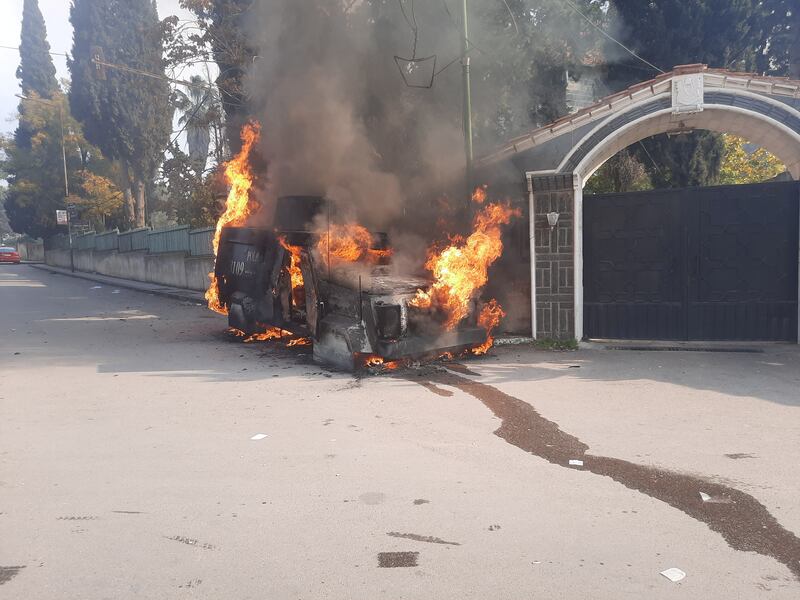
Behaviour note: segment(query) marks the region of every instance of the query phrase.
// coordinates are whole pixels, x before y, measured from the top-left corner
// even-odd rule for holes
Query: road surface
[[[287,349],[278,344],[244,344],[224,334],[225,320],[196,305],[105,286],[24,266],[2,266],[0,280],[0,599],[308,599],[737,598],[800,598],[800,392],[800,353],[795,346],[774,345],[759,353],[642,352],[598,350],[558,353],[503,347],[486,359],[363,378],[327,371],[310,362],[306,349]],[[672,566],[687,574],[676,584],[659,574]]]

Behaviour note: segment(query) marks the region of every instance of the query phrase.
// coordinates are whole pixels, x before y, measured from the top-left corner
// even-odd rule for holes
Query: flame
[[[482,204],[486,201],[488,194],[488,185],[483,185],[475,188],[475,189],[472,195],[472,200],[477,204]]]
[[[253,183],[254,177],[250,164],[250,155],[253,148],[259,140],[261,129],[259,124],[255,122],[250,122],[243,127],[241,134],[242,148],[239,154],[225,165],[225,176],[230,188],[224,212],[217,222],[213,245],[214,256],[217,256],[222,229],[226,226],[240,226],[244,225],[248,217],[255,212],[258,206],[256,202],[251,201],[250,193]],[[219,296],[219,283],[214,272],[209,274],[210,284],[205,296],[210,309],[223,314],[227,314],[227,308],[221,304]]]
[[[362,355],[361,362],[362,368],[380,368],[386,370],[397,370],[403,365],[402,361],[388,361],[377,355]]]
[[[317,250],[322,259],[327,263],[329,257],[332,264],[339,262],[351,263],[359,261],[369,255],[372,242],[372,236],[368,230],[359,224],[332,224],[326,231],[319,231],[319,240],[317,244]]]
[[[237,337],[244,338],[244,343],[251,343],[267,341],[292,337],[285,346],[289,347],[304,346],[312,345],[313,341],[309,338],[294,338],[294,333],[274,327],[269,327],[266,331],[253,334],[249,336],[241,330],[234,328],[229,328],[227,332]]]
[[[506,314],[496,300],[492,299],[483,307],[478,319],[478,325],[484,328],[487,333],[487,338],[485,342],[479,346],[472,348],[471,352],[476,355],[485,355],[494,343],[493,331],[499,324],[502,319]]]
[[[266,341],[288,337],[293,335],[291,332],[283,330],[279,328],[269,327],[265,332],[255,333],[248,337],[243,341],[246,343],[250,343]]]
[[[292,296],[295,306],[303,305],[305,302],[305,293],[304,280],[301,265],[301,258],[302,248],[298,246],[294,246],[289,244],[284,236],[279,239],[281,244],[290,254],[290,263],[288,267],[288,271],[291,279],[292,292]]]
[[[486,206],[475,216],[472,234],[465,239],[457,237],[451,239],[452,243],[439,253],[434,248],[429,253],[426,268],[434,275],[434,282],[429,290],[418,290],[417,295],[409,304],[419,308],[438,308],[444,311],[446,315],[445,327],[449,330],[453,329],[470,314],[471,304],[488,281],[488,268],[501,256],[503,249],[501,226],[509,223],[514,216],[519,216],[520,211],[505,205],[494,203]]]

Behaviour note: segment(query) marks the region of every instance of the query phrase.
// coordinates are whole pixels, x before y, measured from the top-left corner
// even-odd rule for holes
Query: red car
[[[12,263],[19,264],[21,261],[19,253],[14,248],[8,247],[0,247],[0,263]]]

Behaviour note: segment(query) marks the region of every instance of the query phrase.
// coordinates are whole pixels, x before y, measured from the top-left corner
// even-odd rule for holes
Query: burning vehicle
[[[243,130],[243,151],[227,165],[226,173],[231,186],[225,212],[219,222],[214,243],[216,262],[207,296],[210,308],[228,315],[229,326],[249,339],[288,338],[290,344],[312,344],[314,361],[350,371],[363,366],[385,365],[390,368],[405,360],[416,360],[470,352],[482,355],[492,346],[492,332],[505,314],[495,301],[480,303],[480,292],[488,280],[487,269],[502,254],[501,229],[516,213],[500,203],[481,206],[474,219],[474,230],[467,238],[452,237],[446,245],[430,250],[426,266],[429,277],[399,275],[391,268],[392,250],[386,233],[371,232],[357,223],[331,223],[332,202],[317,196],[286,196],[278,199],[268,227],[252,227],[251,217],[260,207],[250,198],[254,177],[248,156],[258,139],[258,126],[250,125]],[[485,203],[485,193],[480,189],[474,199],[477,206]]]

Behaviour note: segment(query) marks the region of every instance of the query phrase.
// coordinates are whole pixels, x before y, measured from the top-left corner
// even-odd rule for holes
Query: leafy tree
[[[11,226],[15,231],[35,237],[49,237],[59,231],[55,219],[55,211],[65,208],[65,188],[62,149],[62,121],[69,187],[71,193],[82,195],[82,180],[88,172],[107,177],[112,169],[98,149],[87,142],[82,133],[80,125],[70,114],[67,97],[57,91],[50,100],[40,99],[35,93],[31,93],[24,115],[19,115],[20,123],[34,133],[28,145],[19,145],[12,137],[0,140],[3,156],[0,167],[9,185],[6,203],[6,209]],[[113,213],[109,212],[104,216],[113,218]]]
[[[203,227],[215,224],[220,214],[220,203],[216,200],[225,193],[225,185],[219,165],[207,175],[197,170],[195,162],[175,144],[169,148],[170,157],[165,160],[162,166],[162,185],[165,192],[163,211],[178,222],[191,225],[193,227]]]
[[[712,67],[751,70],[755,69],[758,50],[766,36],[760,0],[649,0],[611,0],[611,16],[621,25],[623,42],[641,57],[665,71],[682,64],[705,63]],[[705,185],[716,181],[723,147],[719,134],[699,131],[672,138],[662,134],[645,142],[649,157],[640,147],[635,150],[639,159],[647,166],[656,187],[676,187]],[[615,91],[654,76],[658,73],[608,41],[605,50],[609,63],[607,70],[608,86]]]
[[[761,41],[757,58],[759,72],[770,74],[787,76],[800,81],[800,8],[796,0],[763,0],[762,5],[763,17],[763,24],[766,34]]]
[[[717,181],[725,150],[721,135],[712,132],[697,131],[670,137],[667,133],[642,140],[641,144],[632,147],[637,157],[647,167],[654,189],[714,185]]]
[[[7,194],[7,190],[0,186],[0,242],[2,244],[6,237],[10,236],[12,232],[12,229],[5,210],[5,203]]]
[[[736,184],[759,183],[774,178],[785,171],[786,167],[778,158],[762,147],[755,147],[742,137],[725,134],[723,138],[725,153],[720,169],[719,184]]]
[[[652,183],[645,167],[631,151],[625,149],[610,159],[588,180],[584,189],[584,194],[595,194],[640,191],[652,188]]]
[[[67,202],[74,204],[80,215],[82,221],[89,223],[95,231],[103,231],[108,228],[109,220],[113,220],[118,223],[122,220],[124,205],[124,195],[110,178],[93,172],[87,169],[75,173],[78,186],[78,193],[70,196]]]
[[[153,0],[74,0],[69,13],[74,32],[72,58],[67,60],[73,83],[70,95],[70,105],[75,115],[83,124],[87,139],[100,148],[105,156],[120,163],[128,219],[135,226],[144,226],[146,218],[146,188],[154,178],[171,133],[172,112],[169,102],[170,91],[167,81],[157,76],[164,76],[162,29]],[[106,67],[93,62],[98,55],[105,62],[120,67]]]

